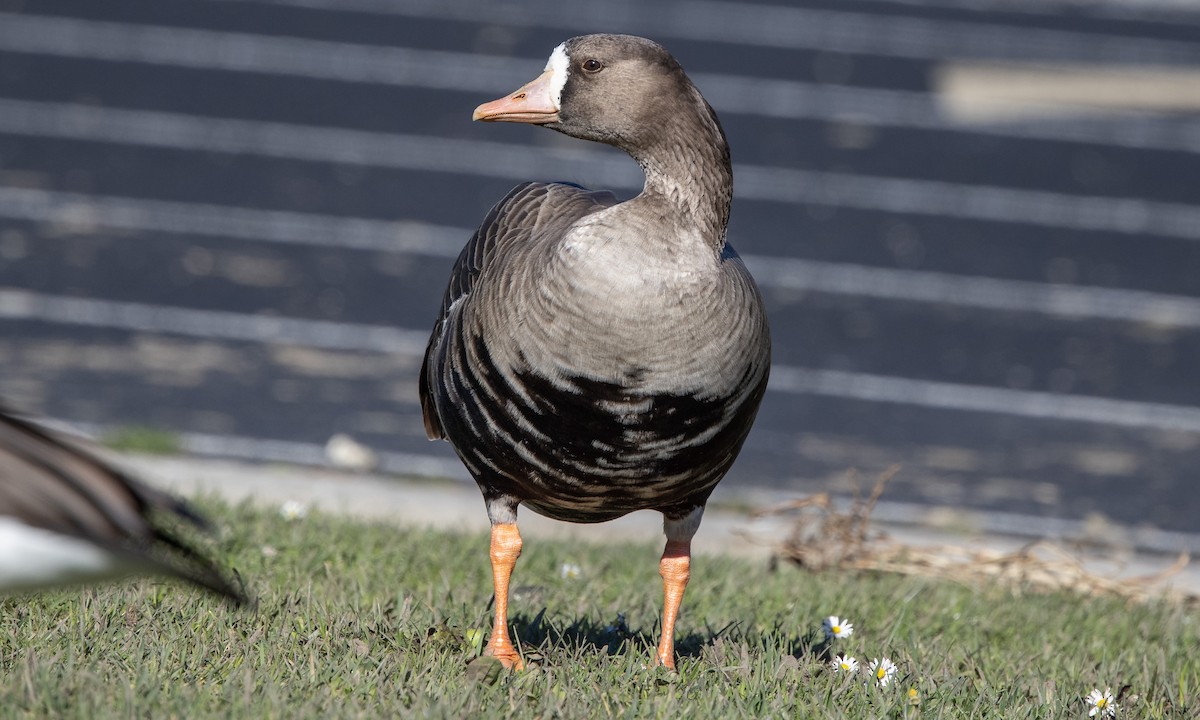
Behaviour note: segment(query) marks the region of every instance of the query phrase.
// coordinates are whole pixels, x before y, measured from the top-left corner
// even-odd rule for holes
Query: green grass
[[[141,426],[123,426],[114,429],[105,435],[102,439],[103,444],[113,450],[126,453],[139,453],[153,455],[178,455],[181,451],[181,442],[179,437],[174,433],[151,427]]]
[[[239,612],[195,591],[161,580],[0,600],[0,717],[115,717],[583,717],[1086,718],[1082,697],[1093,687],[1128,688],[1121,699],[1123,717],[1160,718],[1195,717],[1200,708],[1200,611],[1175,605],[1131,606],[1115,600],[972,589],[913,578],[833,572],[819,575],[728,558],[697,558],[678,633],[679,675],[645,668],[657,628],[661,591],[657,570],[658,546],[620,544],[601,546],[527,539],[514,579],[513,616],[518,642],[537,667],[480,681],[468,667],[489,624],[490,575],[484,535],[464,536],[358,523],[320,514],[289,523],[273,512],[205,505],[228,529],[212,550],[236,566],[261,601],[256,611]],[[856,633],[835,647],[865,659],[884,654],[901,666],[894,686],[882,690],[830,674],[818,624],[826,614],[850,616]],[[560,578],[562,563],[579,564],[580,579]],[[907,689],[916,687],[921,703],[909,705]],[[621,613],[628,628],[612,627]]]

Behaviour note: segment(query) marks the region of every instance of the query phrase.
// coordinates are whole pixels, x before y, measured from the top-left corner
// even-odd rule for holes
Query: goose
[[[174,535],[154,517],[161,512],[204,528],[204,520],[179,499],[140,482],[101,459],[81,441],[42,427],[0,408],[0,593],[25,592],[53,586],[111,579],[142,573],[162,574],[184,579],[240,605],[248,602],[246,595],[231,583],[212,561]]]
[[[666,542],[659,564],[664,596],[661,636],[653,662],[674,670],[674,628],[690,573],[692,542],[711,492],[733,463],[751,427],[766,387],[770,362],[769,329],[759,290],[725,236],[733,188],[729,149],[718,118],[674,58],[659,44],[636,36],[599,34],[571,38],[554,49],[541,75],[509,95],[475,108],[474,121],[527,123],[620,148],[636,160],[646,174],[642,193],[626,201],[564,182],[528,182],[517,186],[490,210],[457,259],[424,358],[418,388],[428,437],[448,440],[481,489],[491,526],[490,550],[495,596],[493,628],[485,651],[510,669],[524,666],[507,628],[509,578],[523,546],[516,519],[519,504],[552,519],[580,523],[604,522],[645,508],[663,513]]]

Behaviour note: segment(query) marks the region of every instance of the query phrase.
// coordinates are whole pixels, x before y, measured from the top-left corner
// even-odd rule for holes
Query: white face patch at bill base
[[[82,539],[56,533],[30,526],[12,517],[0,516],[0,592],[28,590],[74,582],[121,577],[129,566],[115,555]]]
[[[556,47],[549,58],[543,71],[552,71],[550,86],[551,95],[555,108],[561,108],[561,96],[569,71],[569,61],[564,42]]]

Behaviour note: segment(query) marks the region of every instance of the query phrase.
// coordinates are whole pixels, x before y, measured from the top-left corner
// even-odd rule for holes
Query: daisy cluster
[[[857,675],[861,672],[865,672],[870,682],[881,688],[887,687],[892,682],[898,668],[893,661],[886,657],[873,658],[866,667],[860,669],[860,663],[856,658],[845,653],[836,654],[830,664],[833,672],[849,676]],[[848,618],[832,615],[823,619],[822,626],[827,642],[832,643],[838,640],[850,637],[854,631],[853,625]]]
[[[897,672],[897,665],[885,656],[874,658],[864,667],[857,658],[843,651],[833,656],[829,666],[833,673],[847,677],[866,676],[866,682],[880,688],[886,688],[892,683]],[[1088,708],[1088,716],[1096,718],[1111,718],[1116,717],[1118,709],[1110,688],[1106,688],[1103,692],[1094,688],[1085,698]],[[848,638],[854,634],[854,627],[848,618],[832,615],[822,620],[822,627],[826,641],[831,647],[836,641]],[[920,702],[919,694],[916,688],[909,688],[908,693],[909,702],[915,704]]]

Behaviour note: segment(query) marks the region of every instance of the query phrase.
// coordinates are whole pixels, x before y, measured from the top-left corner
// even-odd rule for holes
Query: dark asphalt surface
[[[1200,531],[1200,381],[1200,111],[1036,117],[969,125],[950,118],[935,91],[938,71],[968,61],[1155,68],[1200,73],[1200,14],[1167,4],[828,0],[795,6],[694,0],[648,4],[494,3],[362,0],[0,1],[0,399],[56,419],[104,426],[154,425],[182,433],[234,438],[319,445],[341,431],[383,452],[451,459],[449,447],[424,440],[416,397],[415,371],[454,256],[489,206],[521,179],[564,179],[630,196],[639,183],[635,165],[614,152],[532,128],[471,124],[471,109],[535,76],[560,40],[587,31],[637,32],[663,42],[684,64],[721,116],[732,147],[737,185],[730,237],[760,278],[772,319],[777,370],[755,429],[727,483],[807,492],[845,489],[849,467],[868,477],[896,462],[905,467],[887,491],[889,500],[1064,520],[1100,515],[1121,523],[1187,533]]]

